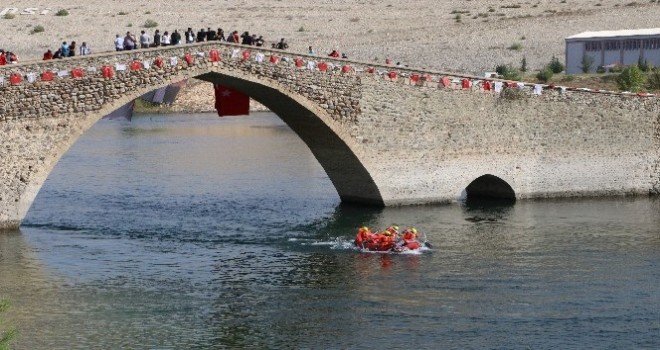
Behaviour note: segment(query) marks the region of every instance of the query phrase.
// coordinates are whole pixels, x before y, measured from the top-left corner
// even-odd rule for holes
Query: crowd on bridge
[[[49,48],[43,55],[43,60],[61,59],[69,57],[74,57],[76,54],[76,50],[82,56],[91,54],[91,47],[85,42],[82,43],[78,49],[76,42],[72,40],[70,44],[65,41],[63,41],[60,47],[53,53]]]
[[[239,31],[235,30],[226,34],[222,27],[215,30],[210,27],[199,29],[196,33],[190,26],[185,32],[181,33],[176,29],[170,33],[169,31],[162,32],[157,28],[152,35],[143,30],[141,31],[139,37],[129,31],[124,35],[117,34],[114,40],[114,46],[116,51],[132,50],[168,46],[206,42],[219,41],[260,47],[264,46],[266,42],[262,35],[252,34],[246,31],[239,35]],[[288,49],[288,44],[283,37],[280,41],[272,44],[273,48],[285,50]]]
[[[10,51],[5,51],[4,49],[0,49],[0,65],[4,65],[18,62],[18,58],[16,54]]]
[[[158,28],[151,34],[141,29],[139,37],[128,30],[125,35],[116,34],[113,44],[116,51],[134,50],[158,47],[172,46],[176,45],[218,41],[258,47],[266,46],[266,41],[262,35],[252,34],[245,30],[241,35],[237,29],[227,33],[221,28],[215,30],[210,27],[202,28],[195,32],[190,26],[185,32],[180,33],[178,29],[162,32]],[[92,53],[91,45],[84,41],[79,47],[75,41],[64,41],[54,52],[49,48],[43,55],[42,60],[62,59],[70,57],[88,55]],[[18,62],[17,54],[10,52],[6,52],[0,49],[0,65],[10,64]],[[287,50],[290,46],[284,37],[270,44],[273,49]],[[337,59],[349,59],[347,54],[334,49],[326,56]],[[404,67],[400,63],[392,64],[391,60],[386,58],[385,65]],[[310,45],[307,54],[316,56],[316,51]]]

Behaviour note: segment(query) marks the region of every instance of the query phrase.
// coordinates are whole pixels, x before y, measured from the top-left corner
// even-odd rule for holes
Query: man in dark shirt
[[[161,35],[159,30],[157,29],[154,34],[153,39],[153,46],[155,47],[159,47],[161,44]]]
[[[288,44],[286,43],[284,38],[282,38],[278,44],[277,42],[276,48],[281,50],[285,50],[288,49]]]
[[[181,36],[179,32],[178,34],[178,30],[175,30],[171,35],[171,40],[170,38],[171,44],[172,45],[177,45],[179,44],[181,40]]]
[[[242,34],[244,35],[241,35],[242,40],[241,44],[244,45],[252,45],[252,36],[250,36],[249,31],[248,33],[247,31]]]
[[[206,33],[202,27],[199,32],[197,34],[197,42],[204,42],[206,38]]]
[[[185,39],[187,44],[189,43],[193,43],[194,41],[194,33],[192,29],[192,28],[189,27],[187,31],[185,33]]]
[[[214,31],[209,27],[210,28],[207,28],[206,36],[206,40],[208,41],[212,41],[216,40],[216,32]]]

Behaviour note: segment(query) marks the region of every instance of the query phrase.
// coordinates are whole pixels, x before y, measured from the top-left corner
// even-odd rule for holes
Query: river
[[[0,234],[0,293],[13,303],[7,320],[21,332],[12,349],[571,349],[660,349],[660,200],[655,198],[624,198],[524,201],[509,205],[471,203],[377,209],[343,205],[326,174],[302,141],[277,117],[267,112],[244,117],[219,118],[208,114],[179,116],[141,115],[131,122],[99,120],[62,158],[42,188],[19,231]],[[382,229],[391,224],[416,227],[427,235],[434,248],[418,254],[396,255],[360,253],[349,245],[359,225]]]

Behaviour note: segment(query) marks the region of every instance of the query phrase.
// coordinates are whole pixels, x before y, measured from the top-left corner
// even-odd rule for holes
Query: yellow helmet
[[[365,226],[364,226],[360,228],[360,230],[365,231],[369,231],[369,228]]]
[[[393,225],[392,228],[396,231],[400,230],[399,229],[399,227],[395,225]]]
[[[382,233],[386,236],[390,236],[391,234],[392,233],[391,232],[387,231],[387,230]]]
[[[417,234],[417,232],[416,228],[413,227],[410,231],[414,234]]]

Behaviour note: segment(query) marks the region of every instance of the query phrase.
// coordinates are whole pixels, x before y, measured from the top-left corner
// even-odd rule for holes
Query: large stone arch
[[[339,125],[323,110],[301,96],[283,92],[277,88],[263,83],[249,76],[240,76],[222,71],[211,71],[196,78],[232,88],[250,96],[278,115],[306,144],[324,169],[328,175],[343,202],[352,202],[382,206],[383,202],[380,192],[370,174],[356,153],[360,148],[345,130]]]
[[[185,71],[161,81],[125,92],[121,97],[103,104],[101,108],[95,111],[73,114],[47,121],[51,129],[64,124],[70,125],[66,135],[47,150],[27,181],[24,188],[15,202],[15,211],[10,210],[8,219],[0,217],[0,221],[5,228],[18,227],[30,208],[44,182],[59,160],[77,140],[83,134],[102,117],[146,93],[178,81],[193,77],[213,83],[217,83],[233,88],[250,96],[277,114],[305,143],[325,170],[343,202],[368,204],[380,206],[384,205],[379,189],[359,157],[360,147],[350,136],[346,130],[325,111],[301,95],[287,91],[275,83],[247,75],[238,71],[225,70],[218,67],[212,67],[193,73]],[[11,125],[16,129],[29,128],[30,125]],[[16,121],[19,124],[25,121]]]

